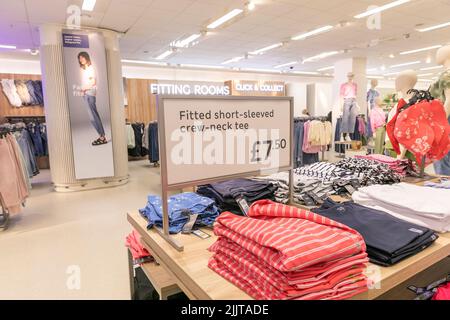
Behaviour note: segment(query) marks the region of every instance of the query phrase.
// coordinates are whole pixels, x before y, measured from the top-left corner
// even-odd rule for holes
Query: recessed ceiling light
[[[293,65],[298,64],[298,61],[294,61],[287,63],[278,65],[273,68],[282,68],[284,67]]]
[[[214,29],[226,22],[230,20],[243,12],[243,10],[239,9],[234,9],[226,14],[220,18],[216,20],[207,26],[208,29]]]
[[[367,78],[372,79],[384,79],[384,77],[382,76],[368,75],[366,75]]]
[[[331,70],[335,68],[334,66],[328,66],[330,67],[326,67],[318,69],[317,71],[319,71],[319,72]]]
[[[383,76],[388,76],[397,75],[401,72],[393,72],[389,73],[383,74]]]
[[[223,62],[222,63],[222,64],[226,64],[230,63],[237,62],[245,58],[244,56],[238,56],[240,57],[235,57],[231,59],[227,60]]]
[[[373,72],[377,71],[377,68],[369,68],[371,69],[367,69],[366,72]]]
[[[251,2],[248,2],[246,6],[249,11],[250,11],[254,10],[256,6],[254,2],[250,1]]]
[[[174,51],[170,50],[168,50],[164,52],[155,58],[157,60],[162,60],[166,58],[174,53]]]
[[[329,31],[334,28],[334,27],[330,25],[326,25],[328,26],[321,27],[305,33],[292,37],[291,40],[302,40],[314,35],[315,35]]]
[[[319,73],[317,72],[300,71],[293,71],[291,72],[295,74],[310,75],[319,75]]]
[[[272,73],[280,73],[280,71],[271,69],[267,69],[253,68],[245,68],[241,70],[246,71],[261,72]]]
[[[450,26],[450,22],[445,22],[447,23],[444,23],[428,27],[427,28],[417,29],[416,30],[420,32],[426,32],[435,30],[443,28],[448,27]]]
[[[84,0],[82,6],[82,10],[87,11],[93,11],[96,3],[96,0]]]
[[[386,69],[386,66],[384,65],[382,65],[380,69],[383,71],[387,70]]]
[[[0,48],[5,49],[16,49],[16,46],[12,45],[0,45]]]
[[[394,54],[390,54],[389,57],[389,58],[393,59],[391,58],[395,58],[395,55]]]
[[[282,43],[278,43],[271,45],[251,52],[248,53],[252,55],[257,55],[270,50],[280,47],[284,44]]]
[[[426,61],[424,61],[428,64],[430,64],[432,61],[431,57],[427,57]]]
[[[339,51],[333,51],[329,52],[324,52],[320,54],[307,58],[303,60],[303,63],[310,62],[318,61],[319,60],[335,55],[339,54]]]
[[[434,45],[436,46],[431,46],[423,48],[412,50],[401,52],[400,55],[404,55],[416,53],[420,52],[427,51],[440,48],[443,46],[441,45]]]
[[[201,34],[192,34],[192,35],[180,41],[176,41],[172,43],[172,46],[180,48],[184,48],[189,46],[188,45],[192,42],[196,40],[200,37],[201,37]]]
[[[122,59],[121,62],[126,63],[146,64],[149,65],[167,65],[167,63],[161,62],[148,61],[140,60],[136,60]]]
[[[373,9],[368,10],[362,13],[355,16],[353,17],[357,19],[358,19],[373,15],[377,13],[381,12],[394,7],[410,2],[410,0],[398,0],[393,2],[392,2],[382,6],[377,7]]]
[[[434,75],[434,73],[427,73],[423,74],[419,74],[418,77],[425,77]]]
[[[413,61],[415,62],[411,62],[399,64],[389,66],[389,68],[395,68],[400,67],[413,65],[422,63],[420,62],[422,61]]]
[[[221,66],[202,65],[192,64],[181,64],[180,66],[182,67],[197,68],[215,69],[222,69],[226,67]]]
[[[432,67],[428,67],[419,69],[422,71],[425,71],[439,69],[443,68],[443,66],[434,66]]]

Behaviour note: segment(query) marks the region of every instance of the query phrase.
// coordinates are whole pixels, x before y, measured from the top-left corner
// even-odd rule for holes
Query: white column
[[[75,175],[70,119],[64,71],[61,26],[48,24],[40,26],[40,37],[41,45],[40,49],[41,69],[43,82],[44,100],[47,128],[51,175],[55,190],[59,192],[66,192],[111,187],[123,184],[128,181],[127,155],[126,146],[122,83],[120,56],[118,46],[117,35],[109,31],[105,33],[105,44],[107,52],[108,76],[110,95],[112,135],[113,139],[113,152],[115,167],[115,176],[107,178],[76,180]]]

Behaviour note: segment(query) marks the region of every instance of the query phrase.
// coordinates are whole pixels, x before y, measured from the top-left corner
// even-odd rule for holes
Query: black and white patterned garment
[[[353,172],[350,172],[343,168],[339,167],[332,163],[324,162],[320,162],[296,169],[295,172],[296,174],[325,181],[331,181],[338,178],[343,178],[347,176],[351,176]]]
[[[399,175],[391,169],[390,169],[388,165],[375,161],[367,159],[347,158],[336,163],[336,167],[340,168],[344,171],[348,172],[352,172],[354,178],[357,178],[362,186],[367,186],[377,184],[390,184],[399,183],[401,180],[401,176]]]

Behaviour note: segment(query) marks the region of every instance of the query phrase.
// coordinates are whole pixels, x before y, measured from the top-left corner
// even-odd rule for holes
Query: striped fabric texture
[[[209,248],[214,254],[209,262],[209,267],[256,299],[344,299],[367,290],[368,281],[363,273],[368,262],[364,240],[358,232],[344,225],[306,210],[273,202],[269,200],[259,200],[252,205],[246,218],[226,212],[221,214],[216,220],[214,231],[220,238]]]

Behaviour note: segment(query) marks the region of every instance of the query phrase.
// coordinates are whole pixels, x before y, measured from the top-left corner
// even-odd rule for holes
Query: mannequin
[[[445,67],[445,71],[441,74],[437,82],[432,85],[431,92],[434,97],[440,99],[444,103],[444,107],[446,111],[447,116],[450,124],[450,46],[444,46],[437,51],[436,60],[437,64],[443,65]],[[450,176],[450,152],[442,159],[434,163],[434,166],[436,174]]]
[[[413,95],[413,93],[408,93],[408,91],[414,88],[417,83],[418,79],[417,74],[414,70],[407,70],[400,73],[396,79],[395,83],[396,87],[396,91],[400,93],[400,97],[408,103],[410,99]],[[400,154],[396,157],[399,159],[404,159],[407,151],[406,147],[400,144]],[[393,109],[394,112],[389,114],[389,120],[392,118],[396,111],[396,108]]]
[[[445,67],[445,71],[442,73],[438,82],[440,89],[442,90],[437,98],[441,99],[444,104],[448,118],[450,115],[450,83],[448,83],[450,80],[450,46],[444,46],[437,51],[436,60],[437,64],[443,65]],[[443,84],[442,81],[448,82]],[[435,85],[432,87],[436,87],[436,83]]]
[[[359,108],[356,101],[357,90],[357,86],[354,82],[354,75],[351,71],[347,75],[348,81],[341,85],[340,92],[340,103],[342,116],[341,137],[341,141],[351,141],[349,134],[354,132],[357,114]]]
[[[376,79],[372,79],[371,82],[371,88],[367,93],[367,109],[370,114],[370,110],[374,107],[375,103],[375,101],[379,96],[380,98],[380,94],[376,89],[376,88],[378,85],[378,80]]]

